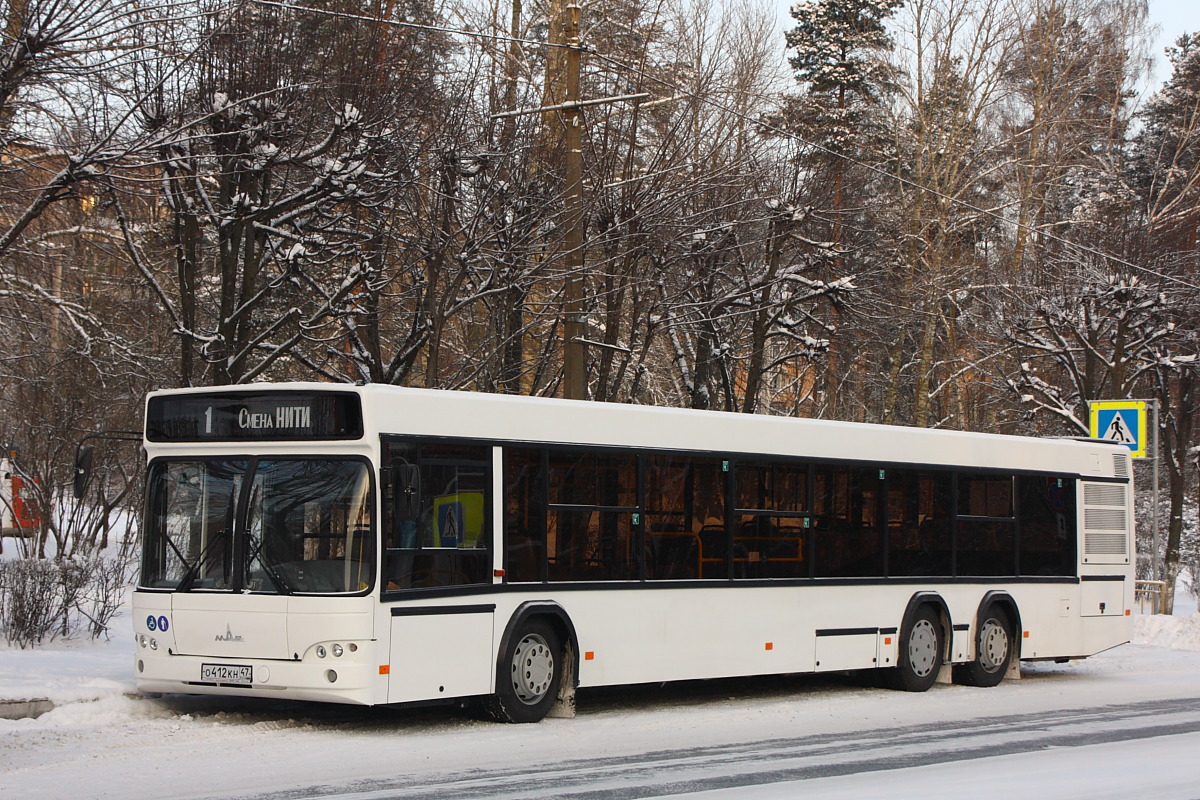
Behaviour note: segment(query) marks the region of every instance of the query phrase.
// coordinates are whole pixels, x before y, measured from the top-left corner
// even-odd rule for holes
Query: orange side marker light
[[[379,675],[386,675],[390,674],[390,665],[379,665]]]
[[[1131,614],[1131,610],[1130,609],[1126,609],[1125,611],[1125,615],[1128,616],[1132,615]]]
[[[885,645],[891,645],[892,643],[892,637],[888,636],[890,637],[885,637],[884,642]]]
[[[773,642],[766,642],[765,645],[765,650],[769,651],[773,650]]]
[[[584,655],[584,660],[589,661],[594,660],[595,655],[593,651],[586,651]]]
[[[1029,638],[1030,634],[1030,632],[1028,631],[1024,631],[1023,634],[1023,638]]]

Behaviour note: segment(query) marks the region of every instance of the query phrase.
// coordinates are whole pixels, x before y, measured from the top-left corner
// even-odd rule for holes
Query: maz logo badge
[[[215,641],[222,642],[240,642],[245,641],[241,635],[234,635],[231,630],[230,626],[227,623],[227,629],[224,635],[219,634],[215,636]]]

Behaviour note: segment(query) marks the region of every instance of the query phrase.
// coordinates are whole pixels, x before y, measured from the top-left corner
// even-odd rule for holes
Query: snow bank
[[[1200,611],[1187,617],[1160,615],[1136,616],[1133,643],[1177,650],[1200,651]]]
[[[127,606],[112,622],[112,640],[56,640],[35,648],[25,650],[9,647],[0,639],[0,702],[48,699],[57,706],[119,696],[135,692],[134,673],[134,650],[131,627],[128,618]]]

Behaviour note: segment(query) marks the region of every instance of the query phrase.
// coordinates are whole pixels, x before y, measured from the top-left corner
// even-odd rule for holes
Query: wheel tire
[[[541,619],[533,619],[521,624],[514,630],[504,653],[498,662],[496,693],[485,700],[484,707],[489,716],[497,721],[512,723],[528,723],[537,722],[544,718],[557,699],[562,675],[562,650],[558,635],[550,624]]]
[[[897,667],[887,672],[887,682],[891,688],[902,691],[923,692],[929,689],[937,679],[943,661],[944,637],[940,621],[932,607],[926,605],[919,607],[905,628],[901,638]]]
[[[999,607],[989,607],[980,616],[980,622],[976,634],[976,654],[972,662],[955,666],[955,681],[962,684],[979,687],[991,687],[1001,683],[1007,672],[1013,658],[1015,641],[1012,624],[1007,613]]]

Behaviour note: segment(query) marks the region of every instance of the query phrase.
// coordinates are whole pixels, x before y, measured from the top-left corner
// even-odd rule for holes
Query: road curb
[[[57,706],[47,698],[36,698],[28,700],[0,700],[0,719],[16,720],[36,718],[52,710]]]

